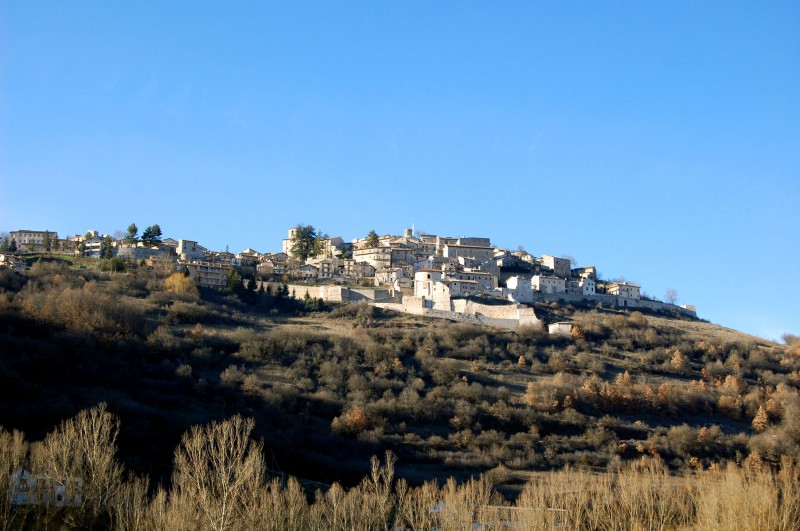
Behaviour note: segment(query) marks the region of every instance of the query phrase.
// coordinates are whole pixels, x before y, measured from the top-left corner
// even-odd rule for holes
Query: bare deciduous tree
[[[114,527],[119,530],[132,531],[143,529],[147,520],[148,512],[148,504],[147,493],[149,481],[147,477],[132,476],[123,484],[118,497],[117,503],[114,504],[113,509]]]
[[[666,290],[665,295],[665,301],[671,304],[675,304],[676,303],[678,298],[678,294],[676,290],[671,288],[670,288]]]
[[[27,466],[29,446],[25,439],[24,434],[16,430],[9,432],[0,427],[0,478],[9,479],[21,468]],[[12,510],[12,489],[0,487],[0,529],[10,529],[14,518]],[[9,487],[6,483],[3,487]]]
[[[262,454],[262,444],[254,442],[249,438],[255,422],[237,415],[223,422],[213,422],[206,426],[195,426],[184,435],[175,453],[173,481],[173,496],[177,498],[180,504],[195,504],[203,520],[200,524],[214,530],[228,529],[249,518],[245,511],[255,507],[250,498],[257,495],[262,486],[265,466]]]
[[[67,516],[79,526],[84,524],[86,518],[96,519],[103,513],[109,512],[117,501],[122,484],[122,467],[116,460],[116,441],[119,430],[119,419],[107,411],[105,402],[90,409],[82,411],[73,418],[63,422],[41,442],[32,446],[32,466],[34,474],[46,476],[54,482],[63,486],[71,508]]]

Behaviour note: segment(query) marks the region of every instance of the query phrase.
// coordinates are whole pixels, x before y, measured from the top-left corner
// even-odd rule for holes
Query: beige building
[[[640,287],[635,285],[624,282],[613,282],[607,284],[607,294],[633,299],[640,299]]]
[[[483,261],[489,261],[494,257],[495,249],[491,247],[467,245],[445,244],[443,247],[443,256],[449,258],[457,258],[461,257],[477,259]]]
[[[336,265],[333,260],[324,259],[322,260],[313,260],[306,263],[316,267],[318,271],[318,278],[322,279],[326,279],[331,278],[335,275]],[[302,267],[301,270],[302,273]]]
[[[57,232],[45,231],[17,230],[9,233],[9,238],[15,241],[17,246],[18,252],[41,252],[46,250],[45,245],[49,239],[50,250],[55,250],[57,244],[58,236]]]
[[[204,259],[208,250],[201,246],[195,241],[181,239],[178,242],[176,252],[180,260],[183,260],[188,262],[202,260]]]
[[[388,247],[379,247],[375,248],[371,248],[355,250],[353,252],[353,259],[357,262],[366,262],[373,266],[377,270],[385,269],[391,267],[392,263],[392,249]]]
[[[531,283],[534,290],[546,294],[557,294],[564,293],[566,290],[565,279],[553,276],[535,275],[532,278]]]
[[[267,258],[258,264],[257,271],[263,275],[272,275],[281,276],[287,273],[287,260],[280,260],[276,258]]]
[[[194,261],[190,262],[181,261],[179,264],[186,267],[189,271],[189,275],[198,285],[203,287],[224,288],[226,285],[228,277],[233,268],[232,264],[228,262]]]
[[[367,262],[358,262],[352,258],[348,260],[343,260],[341,265],[342,269],[342,273],[345,278],[356,279],[374,277],[376,273],[376,268]]]
[[[570,277],[571,269],[571,264],[570,260],[564,258],[560,258],[550,255],[542,255],[542,265],[552,270],[555,276],[563,278],[567,278]]]
[[[375,286],[390,285],[394,285],[398,279],[407,278],[403,268],[397,268],[393,267],[388,269],[375,272],[374,278]]]
[[[472,280],[451,280],[447,279],[442,282],[449,290],[450,296],[466,296],[481,293],[481,289],[477,282]]]
[[[310,264],[306,264],[300,267],[300,276],[307,279],[314,278],[318,278],[319,274],[319,269],[314,265]]]
[[[447,280],[455,281],[456,280],[475,282],[478,290],[486,292],[491,291],[498,287],[498,277],[493,274],[481,271],[467,270],[462,271],[448,272],[446,275]]]
[[[457,239],[457,245],[467,246],[488,247],[492,247],[491,245],[490,238],[476,237],[462,237]]]
[[[584,279],[590,279],[595,280],[597,279],[595,266],[584,266],[586,267],[581,267],[573,269],[572,273],[579,278]]]

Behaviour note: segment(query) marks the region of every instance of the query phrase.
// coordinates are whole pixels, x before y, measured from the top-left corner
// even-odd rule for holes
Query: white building
[[[596,282],[592,278],[588,277],[579,281],[578,284],[580,288],[580,293],[585,296],[590,295],[596,295]]]
[[[548,325],[548,333],[552,335],[570,335],[572,331],[573,327],[573,323],[569,322],[556,322]]]
[[[476,283],[477,287],[480,291],[491,291],[498,287],[498,278],[496,275],[482,271],[470,270],[465,270],[461,271],[449,272],[445,275],[447,280],[456,280],[471,281]]]
[[[392,266],[392,249],[389,247],[379,247],[375,248],[370,248],[354,250],[353,253],[353,259],[357,262],[366,262],[373,266],[376,270],[380,270],[388,268]]]
[[[178,243],[176,251],[180,260],[189,261],[203,260],[205,258],[207,251],[204,247],[200,246],[196,241],[185,240],[181,239]]]
[[[22,259],[20,259],[10,254],[0,254],[0,268],[6,268],[17,271],[26,271],[26,262]]]
[[[624,282],[612,282],[607,285],[607,294],[614,295],[621,297],[640,300],[640,287],[635,285]]]
[[[439,292],[436,288],[436,284],[441,284],[443,277],[443,272],[434,270],[420,270],[415,273],[414,278],[414,295],[420,297],[432,298],[434,294]]]
[[[533,303],[533,289],[531,280],[518,276],[513,276],[506,281],[507,295],[510,300],[522,303]]]
[[[532,286],[534,290],[545,294],[558,294],[566,292],[565,279],[553,276],[538,275],[534,275],[531,280]]]

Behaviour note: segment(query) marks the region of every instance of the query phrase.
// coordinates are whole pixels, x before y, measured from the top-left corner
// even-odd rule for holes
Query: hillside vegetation
[[[569,513],[569,526],[603,527],[591,516],[606,503],[622,512],[624,503],[638,504],[678,525],[701,525],[703,512],[696,488],[760,489],[775,519],[797,512],[797,460],[800,456],[800,353],[797,346],[778,345],[706,323],[604,309],[538,308],[540,315],[569,315],[577,325],[571,336],[550,336],[538,327],[509,331],[383,313],[363,304],[327,307],[319,301],[293,301],[282,294],[201,292],[169,273],[141,268],[115,273],[93,268],[77,269],[59,261],[38,263],[24,274],[0,270],[0,423],[3,435],[24,445],[14,462],[35,469],[45,463],[40,449],[70,421],[93,412],[119,428],[110,446],[119,462],[119,483],[139,494],[140,506],[163,512],[182,495],[180,450],[191,436],[198,440],[237,418],[239,439],[253,442],[260,496],[276,496],[310,518],[326,503],[356,503],[336,481],[356,492],[372,489],[382,510],[360,509],[378,518],[415,527],[404,502],[431,517],[428,503],[468,492],[472,520],[521,518],[525,511],[478,515],[479,508],[514,500],[523,507],[560,508]],[[110,508],[94,509],[75,517],[122,527]],[[634,491],[654,499],[620,499],[635,477],[644,482]],[[390,450],[392,458],[370,473],[370,457]],[[619,491],[604,502],[591,492],[603,491],[612,482]],[[300,483],[268,483],[268,477],[284,478],[286,474],[301,478]],[[319,487],[324,493],[312,503],[292,489],[308,494]],[[443,485],[400,490],[435,478]],[[674,496],[666,508],[658,493]],[[723,496],[703,504],[729,502]],[[564,484],[581,485],[567,494]]]

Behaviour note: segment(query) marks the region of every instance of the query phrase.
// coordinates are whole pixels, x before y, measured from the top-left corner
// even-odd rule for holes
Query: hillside
[[[173,451],[189,427],[238,414],[255,420],[253,436],[263,439],[267,469],[324,484],[354,485],[369,470],[369,458],[390,449],[397,457],[395,473],[413,485],[432,478],[464,480],[485,473],[502,495],[512,498],[539,472],[568,467],[588,472],[620,469],[625,463],[658,456],[675,475],[749,461],[778,469],[783,455],[797,458],[800,435],[800,357],[795,350],[704,322],[599,308],[579,309],[551,304],[536,311],[550,319],[570,317],[576,325],[571,336],[553,336],[535,327],[514,332],[382,312],[366,305],[325,305],[256,293],[233,295],[178,286],[165,273],[142,268],[117,274],[60,263],[39,263],[23,274],[0,270],[0,427],[22,430],[29,441],[40,440],[63,420],[102,402],[120,419],[119,458],[130,471],[150,476],[151,487],[170,484]]]

